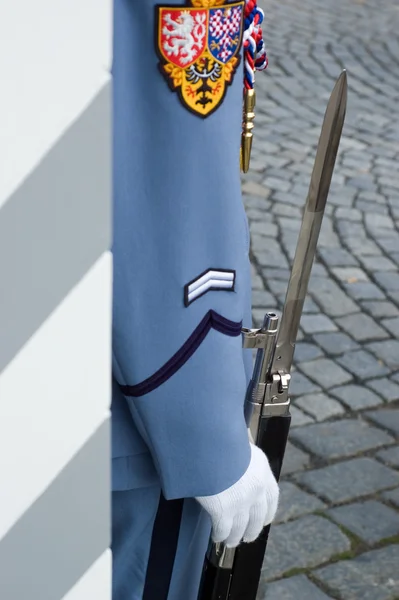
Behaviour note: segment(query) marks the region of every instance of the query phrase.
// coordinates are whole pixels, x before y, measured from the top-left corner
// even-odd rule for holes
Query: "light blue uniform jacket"
[[[114,112],[114,224],[113,376],[112,424],[113,488],[119,498],[124,491],[138,495],[138,490],[161,490],[166,501],[218,493],[236,482],[246,470],[250,455],[243,405],[251,356],[244,357],[240,332],[242,325],[250,326],[249,233],[240,190],[239,152],[242,117],[242,61],[220,107],[204,120],[186,109],[160,73],[155,45],[155,3],[151,0],[114,0],[113,108]],[[144,518],[150,504],[142,496],[135,505]],[[117,600],[141,599],[140,593],[117,596]],[[139,590],[139,581],[146,564],[132,580]],[[116,565],[113,577],[124,578]],[[114,509],[123,523],[123,509]],[[130,541],[134,540],[137,527],[132,526]],[[180,600],[177,592],[169,599]],[[189,594],[180,599],[192,600]],[[192,528],[197,526],[190,516]]]

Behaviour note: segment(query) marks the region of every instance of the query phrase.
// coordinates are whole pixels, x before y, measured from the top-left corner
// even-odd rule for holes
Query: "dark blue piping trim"
[[[205,316],[191,335],[177,352],[154,374],[142,382],[133,386],[129,385],[120,386],[122,393],[126,396],[138,397],[149,393],[164,383],[178,371],[189,359],[194,354],[209,332],[212,328],[221,333],[235,338],[241,334],[242,326],[242,322],[237,322],[231,321],[220,315],[211,309]]]

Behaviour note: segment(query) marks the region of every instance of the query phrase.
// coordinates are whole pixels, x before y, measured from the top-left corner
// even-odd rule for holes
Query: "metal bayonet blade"
[[[344,122],[347,102],[347,80],[346,71],[343,71],[337,81],[330,97],[326,111],[320,136],[306,204],[286,296],[271,372],[289,373],[292,365],[295,343],[307,290],[326,203],[334,168]]]

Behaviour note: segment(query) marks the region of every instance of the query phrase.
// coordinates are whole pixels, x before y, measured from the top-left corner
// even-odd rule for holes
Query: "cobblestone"
[[[372,255],[378,256],[382,254],[380,249],[376,243],[371,240],[366,238],[362,235],[350,237],[349,231],[347,237],[343,236],[343,241],[351,250],[356,256],[361,258],[363,256]],[[359,284],[362,285],[367,285],[365,284]]]
[[[262,272],[266,280],[276,279],[277,280],[281,280],[287,283],[289,279],[290,275],[290,271],[287,267],[287,269],[279,268],[270,268],[266,269],[262,269]]]
[[[370,387],[383,397],[386,401],[391,402],[399,399],[399,386],[395,382],[390,380],[386,378],[372,380],[367,382],[367,385]]]
[[[390,410],[384,409],[384,410],[368,412],[366,414],[369,419],[381,426],[397,435],[399,438],[399,409]]]
[[[257,234],[263,236],[270,237],[274,237],[277,235],[278,229],[277,225],[271,222],[264,222],[264,220],[259,221],[255,221],[251,220],[250,231],[252,236]]]
[[[380,541],[392,517],[392,532],[397,532],[399,474],[396,412],[399,405],[399,131],[396,115],[399,90],[399,13],[396,1],[383,3],[370,0],[324,0],[304,0],[299,4],[291,0],[268,0],[263,27],[270,63],[267,73],[257,75],[257,100],[251,169],[244,179],[244,199],[251,229],[255,323],[260,325],[266,310],[282,309],[301,221],[300,216],[308,191],[323,114],[334,82],[342,67],[348,68],[348,110],[298,338],[291,386],[293,425],[282,472],[283,492],[288,499],[289,522],[272,527],[265,565],[271,578],[282,576],[278,564],[289,553],[283,569],[304,569],[305,573],[261,586],[266,599],[399,600],[399,588],[397,583],[398,537]],[[323,533],[323,544],[329,544],[328,521],[318,516],[302,516],[301,511],[319,511],[313,507],[321,501],[348,523],[363,540],[341,556],[315,556],[316,542],[308,539],[315,527]],[[312,572],[314,562],[334,558],[333,564]],[[273,551],[272,539],[275,529],[280,543]],[[322,577],[322,590],[314,585],[314,575]],[[389,545],[376,551],[369,552],[378,543]]]
[[[326,352],[332,355],[337,355],[343,353],[347,351],[354,350],[359,348],[359,344],[350,338],[347,334],[340,332],[332,333],[328,333],[318,334],[313,336],[314,341]]]
[[[314,422],[314,420],[311,416],[307,415],[294,405],[292,405],[290,410],[292,419],[291,424],[292,428],[301,426],[309,424]]]
[[[292,379],[290,389],[291,394],[293,397],[311,393],[321,391],[321,388],[317,385],[311,382],[307,377],[297,371],[292,374]]]
[[[325,394],[310,394],[312,395],[303,396],[295,400],[295,405],[302,409],[313,417],[317,421],[322,421],[332,417],[342,415],[345,411],[341,404],[327,395]]]
[[[274,297],[271,293],[264,290],[254,290],[252,294],[252,303],[254,307],[262,307],[263,316],[266,312],[263,307],[268,307],[273,308],[276,301]]]
[[[376,456],[389,466],[399,468],[399,446],[395,446],[386,450],[382,450],[376,453]]]
[[[369,281],[367,274],[361,269],[357,267],[341,267],[339,268],[333,268],[332,273],[340,280],[344,282],[353,283],[360,281]]]
[[[323,356],[323,352],[320,347],[314,344],[303,342],[299,342],[301,343],[296,344],[295,353],[295,359],[299,362],[312,360]]]
[[[374,273],[374,277],[381,286],[388,291],[390,290],[399,291],[399,274],[390,272],[378,272]],[[398,248],[399,246],[399,239],[398,241]]]
[[[394,545],[378,550],[368,552],[350,561],[342,561],[315,571],[316,578],[333,590],[339,593],[341,598],[348,600],[396,600],[399,590],[399,581],[397,565],[399,564],[399,545]]]
[[[399,515],[393,510],[374,500],[370,500],[335,508],[328,511],[327,513],[334,521],[343,526],[368,544],[372,545],[380,541],[394,536],[399,534]]]
[[[247,180],[243,183],[242,187],[242,191],[244,196],[244,202],[249,195],[249,197],[253,196],[258,197],[261,199],[267,199],[270,194],[270,189],[264,186],[252,181]]]
[[[340,530],[337,526],[320,516],[308,515],[291,522],[274,526],[271,530],[268,546],[268,557],[262,574],[266,581],[280,576],[294,568],[302,568],[316,566],[325,562],[335,555],[349,550],[350,546],[349,540]]]
[[[354,257],[347,251],[341,248],[328,249],[326,248],[319,248],[318,253],[323,259],[325,263],[329,265],[329,267],[340,266],[356,266],[359,264],[358,260]],[[331,199],[329,197],[329,202]]]
[[[295,218],[300,219],[301,215],[300,209],[294,206],[289,205],[277,202],[273,205],[272,213],[277,214],[277,215],[294,217]]]
[[[305,333],[308,334],[323,332],[337,331],[337,327],[331,319],[324,315],[318,314],[320,315],[303,315],[301,321],[301,326]]]
[[[372,283],[368,282],[355,282],[347,285],[345,287],[348,292],[354,299],[359,300],[384,300],[385,296],[382,290],[376,285]]]
[[[312,278],[309,287],[309,291],[314,298],[321,306],[327,315],[334,317],[342,316],[359,311],[359,307],[350,299],[348,295],[344,293],[338,285],[329,278]]]
[[[344,219],[350,221],[361,221],[362,219],[362,215],[361,211],[356,209],[338,208],[335,215],[337,219]]]
[[[355,411],[373,407],[382,404],[382,399],[370,390],[363,386],[348,384],[350,385],[341,386],[331,389],[330,394],[337,398],[350,409]]]
[[[280,485],[280,492],[279,507],[275,522],[278,523],[285,522],[297,517],[325,508],[326,505],[319,499],[301,490],[294,484],[290,482],[282,482]]]
[[[396,489],[388,491],[382,493],[382,497],[386,500],[387,500],[399,508],[399,488],[396,488]]]
[[[253,293],[257,291],[261,291],[265,289],[265,287],[262,279],[258,273],[257,273],[255,268],[251,264],[251,275],[252,293]]]
[[[261,235],[253,235],[251,238],[251,249],[256,254],[258,263],[263,266],[268,266],[271,264],[278,264],[283,267],[288,266],[288,262],[278,243],[274,240]]]
[[[397,251],[397,250],[399,246],[399,236],[394,236],[396,237],[390,236],[392,237],[383,237],[379,239],[379,243],[388,254],[392,254]],[[395,285],[395,289],[397,289],[396,284]]]
[[[267,284],[271,291],[276,295],[285,295],[287,287],[287,283],[285,281],[277,279],[275,280],[266,278]]]
[[[393,303],[385,301],[366,301],[362,303],[363,308],[372,314],[374,318],[383,317],[391,317],[397,315],[398,309]]]
[[[352,376],[335,362],[329,359],[323,359],[325,358],[303,363],[300,364],[300,368],[305,374],[313,379],[316,383],[325,388],[331,387],[348,382],[352,379]]]
[[[389,292],[389,298],[393,301],[398,305],[399,305],[399,292]],[[395,259],[399,266],[399,254],[398,252],[396,259]]]
[[[364,268],[372,272],[375,271],[396,271],[397,267],[395,263],[391,260],[383,256],[365,256],[360,258]]]
[[[395,369],[399,369],[399,340],[388,340],[381,342],[377,342],[369,344],[368,347],[371,351],[387,365]]]
[[[397,338],[399,338],[399,317],[394,317],[396,318],[388,318],[381,321],[381,323],[387,330],[388,331]]]
[[[399,485],[399,474],[391,469],[370,458],[363,457],[341,462],[323,468],[302,473],[298,475],[297,480],[321,498],[334,503],[345,502],[373,494],[379,491]]]
[[[330,597],[323,592],[304,575],[299,575],[285,579],[284,579],[267,584],[262,582],[258,593],[257,600],[297,600],[301,599],[305,600],[329,600]]]
[[[361,380],[384,375],[390,372],[389,369],[382,364],[370,353],[364,350],[360,350],[346,353],[337,359],[337,362],[343,366],[354,375]]]
[[[393,224],[392,220],[389,216],[385,216],[378,214],[369,214],[371,213],[365,215],[365,223],[368,228],[372,230],[376,228],[389,228],[389,229],[393,228]]]
[[[321,263],[316,261],[313,265],[312,268],[312,277],[325,277],[329,274],[327,270]]]
[[[288,440],[282,469],[282,475],[283,477],[290,474],[299,472],[308,467],[310,462],[310,458],[308,454],[296,447]]]
[[[382,339],[388,336],[387,332],[378,325],[375,322],[372,318],[364,314],[356,314],[338,319],[336,319],[341,328],[351,335],[355,340],[360,341],[376,339]]]
[[[332,422],[302,427],[292,432],[292,438],[295,442],[299,442],[306,449],[317,456],[330,459],[335,458],[340,458],[352,456],[362,452],[389,444],[394,441],[390,435],[360,420],[344,419]],[[374,413],[366,413],[370,418],[388,411],[384,411],[380,413],[377,411]]]

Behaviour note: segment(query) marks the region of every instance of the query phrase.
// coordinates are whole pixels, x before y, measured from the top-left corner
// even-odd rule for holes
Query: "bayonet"
[[[314,258],[337,154],[345,117],[347,94],[347,78],[345,70],[337,81],[330,98],[326,111],[317,151],[294,260],[287,290],[283,313],[280,324],[272,368],[272,373],[280,373],[282,378],[290,373],[292,365],[295,345]]]
[[[267,313],[262,328],[257,330],[244,329],[242,333],[244,348],[258,349],[252,378],[248,387],[245,406],[247,419],[255,442],[266,454],[276,479],[279,480],[290,424],[289,401],[289,389],[295,345],[319,235],[345,118],[347,99],[347,72],[343,70],[335,85],[326,109],[307,198],[280,325],[276,313]],[[270,528],[266,526],[259,539],[250,544],[241,544],[237,549],[226,549],[223,544],[211,544],[205,563],[203,576],[198,600],[255,600],[256,596]]]

